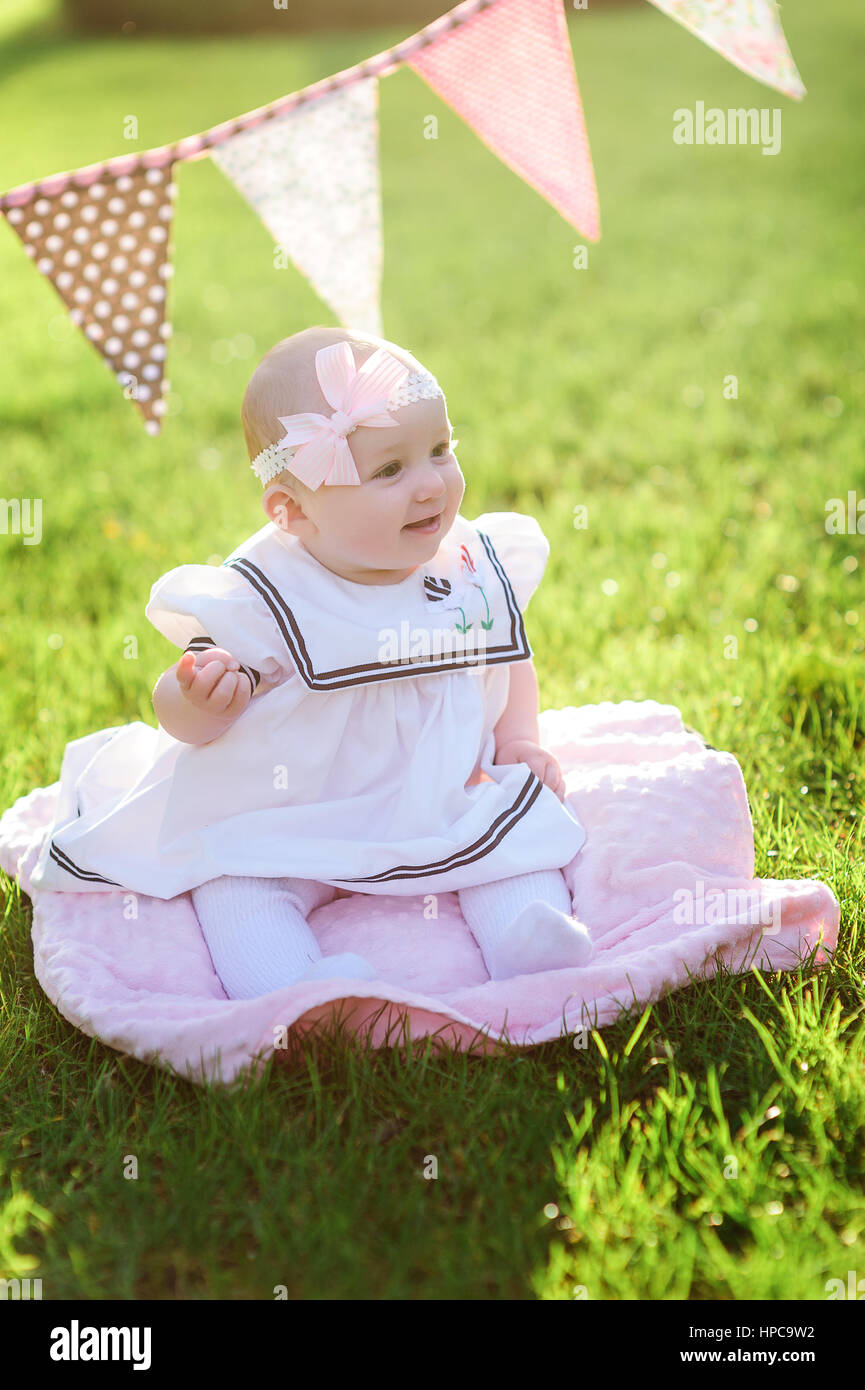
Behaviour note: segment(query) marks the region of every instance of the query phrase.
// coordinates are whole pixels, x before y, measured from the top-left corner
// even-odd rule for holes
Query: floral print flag
[[[271,234],[344,326],[382,335],[380,292],[382,261],[381,203],[377,125],[378,80],[371,77],[294,107],[286,115],[268,120],[213,147],[210,155],[255,210]]]
[[[674,19],[749,75],[795,99],[801,99],[806,92],[788,47],[774,0],[650,0],[656,7]]]

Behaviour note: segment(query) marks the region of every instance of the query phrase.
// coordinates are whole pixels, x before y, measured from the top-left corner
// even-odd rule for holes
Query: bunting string
[[[118,157],[73,171],[65,171],[35,183],[20,185],[0,196],[0,210],[24,206],[40,195],[50,197],[74,187],[84,187],[104,177],[113,178],[206,156],[209,149],[266,121],[285,114],[302,104],[330,94],[364,78],[384,76],[395,70],[420,50],[439,41],[444,35],[501,0],[464,0],[460,4],[399,44],[347,69],[201,133],[184,138],[174,144]]]

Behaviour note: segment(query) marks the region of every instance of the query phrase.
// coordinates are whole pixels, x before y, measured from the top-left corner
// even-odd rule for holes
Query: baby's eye
[[[443,458],[448,456],[452,450],[460,442],[455,439],[448,442],[443,442],[436,446],[433,451],[432,456],[436,458]],[[402,467],[399,461],[394,460],[385,466],[376,473],[375,477],[394,477],[393,472],[389,473],[388,470]]]

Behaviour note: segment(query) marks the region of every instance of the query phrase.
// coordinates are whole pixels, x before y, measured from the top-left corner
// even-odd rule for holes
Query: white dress
[[[550,547],[535,518],[503,511],[455,521],[434,558],[398,584],[370,586],[343,579],[316,560],[296,539],[269,522],[218,565],[183,564],[156,580],[144,613],[160,632],[182,649],[223,646],[253,673],[279,685],[256,696],[232,727],[209,744],[191,745],[140,721],[91,733],[66,745],[57,811],[31,882],[40,889],[87,892],[126,889],[166,900],[223,874],[314,879],[342,889],[373,894],[428,894],[568,864],[584,844],[586,833],[569,808],[524,764],[495,765],[494,728],[507,705],[510,665],[532,656],[521,616],[545,569]]]

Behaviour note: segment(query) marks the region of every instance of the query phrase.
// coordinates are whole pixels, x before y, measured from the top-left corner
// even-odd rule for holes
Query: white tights
[[[208,881],[191,890],[193,904],[215,969],[229,998],[253,998],[301,981],[330,978],[371,979],[379,973],[362,956],[349,952],[324,958],[307,921],[311,911],[334,900],[338,891],[331,885],[299,878],[262,878],[228,875]],[[586,929],[571,914],[570,894],[560,869],[534,872],[459,890],[460,909],[481,951],[491,979],[584,965],[594,952]]]
[[[266,878],[226,875],[206,882],[191,890],[193,904],[215,969],[229,998],[250,998],[264,995],[297,981],[331,978],[373,978],[377,972],[367,961],[351,952],[325,958],[308,924],[308,916],[316,907],[326,905],[336,897],[336,888],[313,880],[289,878]]]

